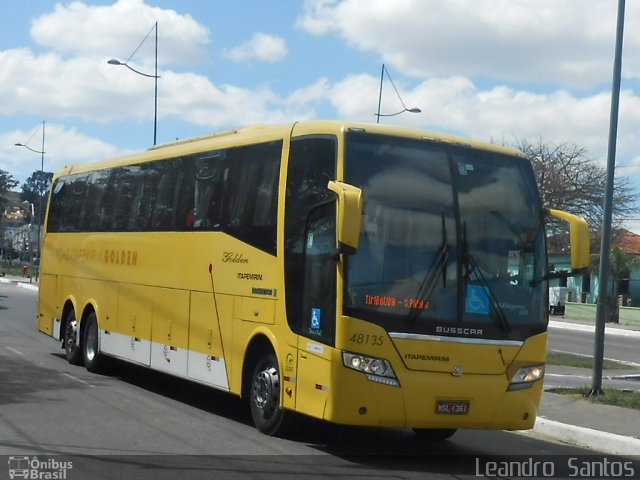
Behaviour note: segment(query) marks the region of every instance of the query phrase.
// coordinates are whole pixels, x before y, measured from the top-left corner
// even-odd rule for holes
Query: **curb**
[[[622,455],[637,456],[640,451],[640,439],[601,431],[584,427],[580,427],[551,420],[539,416],[531,433],[552,438],[559,441],[609,454]]]
[[[31,284],[22,282],[18,282],[18,287],[22,287],[21,288],[33,291],[38,291],[39,287],[38,288],[38,284]]]
[[[36,284],[13,280],[6,278],[0,277],[0,283],[5,283],[9,284],[12,283],[17,285],[18,287],[23,288],[28,290],[37,291],[39,287],[37,283]]]

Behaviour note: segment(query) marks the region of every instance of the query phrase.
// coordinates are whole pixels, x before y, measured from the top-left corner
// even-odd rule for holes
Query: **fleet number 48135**
[[[350,338],[350,342],[358,344],[364,344],[368,345],[379,346],[383,345],[384,341],[384,337],[380,335],[371,334],[355,333]]]

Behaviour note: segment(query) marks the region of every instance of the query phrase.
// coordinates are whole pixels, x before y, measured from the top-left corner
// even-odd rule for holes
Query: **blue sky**
[[[89,161],[147,148],[153,141],[153,80],[107,63],[108,58],[128,59],[157,21],[159,38],[158,144],[255,123],[281,123],[310,118],[341,118],[375,122],[381,65],[385,63],[406,105],[422,108],[422,114],[403,114],[383,121],[513,144],[517,139],[575,144],[587,149],[589,156],[604,163],[606,158],[617,1],[613,0],[379,0],[172,0],[66,1],[40,0],[5,4],[0,24],[0,167],[22,182],[40,166],[40,156],[13,145],[18,141],[40,150],[42,121],[46,121],[45,170],[52,172],[64,164]],[[619,174],[639,179],[640,148],[640,2],[629,1],[626,10],[618,152]],[[152,33],[129,62],[140,71],[153,72],[154,43]],[[398,111],[402,105],[386,80],[381,113]]]

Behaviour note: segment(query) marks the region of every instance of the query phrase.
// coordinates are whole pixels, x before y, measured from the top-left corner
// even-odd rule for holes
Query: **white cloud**
[[[209,31],[189,15],[182,15],[173,10],[163,9],[149,6],[142,0],[119,0],[112,5],[100,6],[90,5],[77,1],[65,5],[57,4],[53,13],[41,16],[32,23],[31,35],[35,42],[42,46],[63,54],[115,57],[125,61],[141,43],[158,21],[158,55],[160,64],[182,64],[200,61],[205,58],[204,47],[209,41]],[[150,65],[155,59],[155,32],[152,32],[132,59],[132,62]]]
[[[526,83],[554,84],[584,88],[610,84],[616,21],[615,3],[609,0],[582,0],[578,8],[574,0],[515,0],[499,2],[492,0],[394,0],[307,0],[296,25],[317,36],[334,31],[355,49],[378,54],[382,59],[405,72],[419,77],[460,75],[474,78],[479,77]],[[625,32],[624,75],[628,78],[640,78],[640,28],[633,28],[633,22],[640,17],[640,6],[635,2],[627,2],[628,27]]]
[[[153,114],[154,81],[109,65],[103,59],[79,57],[66,60],[54,53],[37,55],[27,49],[0,51],[0,63],[4,66],[0,75],[0,92],[5,100],[0,103],[0,116],[36,113],[47,118],[74,117],[93,122],[108,122],[127,119],[148,120]],[[293,101],[277,95],[267,87],[258,85],[251,89],[227,85],[215,85],[205,76],[187,72],[182,73],[164,69],[158,83],[158,119],[173,117],[198,125],[223,128],[256,122],[260,123],[286,121],[289,114],[295,119],[309,116],[310,108],[308,104],[319,101],[326,87],[326,80],[321,80],[292,92]]]
[[[226,52],[225,56],[233,61],[237,62],[254,59],[265,62],[275,63],[285,58],[288,53],[285,40],[281,37],[262,33],[255,33],[248,41]]]
[[[208,32],[189,16],[148,6],[141,0],[121,0],[109,6],[88,6],[80,2],[57,6],[54,12],[35,20],[31,33],[43,45],[50,45],[54,50],[39,55],[27,49],[0,51],[0,95],[0,115],[8,116],[20,113],[39,114],[46,118],[77,117],[87,121],[108,122],[129,118],[148,120],[152,116],[153,81],[105,63],[117,43],[129,52],[142,41],[140,27],[162,17],[161,36],[174,32],[181,50],[188,52],[208,41]],[[569,4],[564,0],[541,0],[534,10],[521,0],[506,1],[491,9],[486,0],[472,2],[416,0],[308,0],[298,25],[319,34],[334,29],[357,47],[377,51],[408,66],[403,71],[435,70],[483,72],[484,60],[495,66],[485,52],[500,57],[501,69],[508,65],[515,75],[524,75],[519,62],[528,63],[530,58],[517,50],[534,29],[545,45],[558,38],[581,40],[590,36],[598,39],[608,34],[609,20],[594,24],[586,8],[565,17]],[[592,145],[608,121],[608,99],[604,93],[581,97],[558,87],[545,94],[535,94],[515,85],[489,86],[464,72],[430,77],[423,72],[421,84],[408,86],[402,82],[402,67],[391,69],[405,105],[423,109],[422,115],[402,114],[392,121],[423,127],[451,130],[468,135],[496,138],[533,134],[549,125],[558,126],[545,132],[566,141],[584,138]],[[165,67],[160,71],[158,109],[159,120],[173,117],[198,125],[224,128],[252,122],[287,121],[312,116],[316,107],[328,98],[340,117],[374,121],[377,107],[379,78],[355,73],[332,85],[328,79],[313,80],[291,92],[278,94],[265,85],[241,88],[233,85],[216,85],[204,75],[176,72]],[[246,43],[227,53],[235,58],[277,59],[287,54],[283,38],[257,33]],[[385,83],[381,114],[400,111],[401,105],[389,83]],[[547,70],[557,69],[563,57],[554,50],[547,50]],[[599,0],[584,0],[604,18],[603,6],[612,7]],[[633,125],[640,123],[626,108],[621,111]],[[579,38],[576,19],[588,20]],[[637,44],[638,36],[632,32],[626,46]],[[575,71],[594,67],[576,61]],[[509,46],[514,48],[510,56],[503,55]],[[469,49],[469,53],[456,55],[457,50]],[[446,39],[439,42],[425,41],[429,38]],[[626,98],[638,102],[632,92]],[[505,46],[491,48],[500,40]]]
[[[314,34],[339,33],[351,46],[375,53],[388,62],[395,82],[406,106],[422,108],[421,114],[404,114],[380,121],[443,131],[499,142],[523,138],[575,143],[588,149],[592,156],[604,160],[608,133],[609,97],[615,11],[612,1],[584,0],[585,7],[578,9],[566,0],[539,0],[534,7],[522,0],[499,3],[487,0],[434,2],[430,0],[308,0],[297,25]],[[271,83],[242,86],[214,82],[203,74],[170,70],[169,65],[185,57],[192,60],[203,56],[202,52],[192,56],[208,42],[208,31],[189,16],[148,6],[141,0],[121,0],[109,6],[88,6],[80,2],[58,5],[53,13],[38,18],[32,26],[32,36],[49,49],[40,54],[28,49],[0,50],[0,116],[7,117],[24,113],[52,120],[51,148],[47,147],[47,158],[55,162],[55,136],[74,146],[73,152],[83,152],[79,162],[120,153],[114,146],[86,137],[62,123],[69,119],[96,122],[133,121],[150,122],[153,114],[153,81],[105,63],[108,58],[120,56],[122,61],[138,46],[155,20],[159,20],[160,54],[164,61],[159,81],[158,116],[160,124],[170,119],[213,130],[257,123],[280,123],[316,117],[316,110],[330,103],[330,116],[375,122],[380,76],[352,73],[338,79],[318,78],[296,83],[296,72],[286,72],[294,81],[289,91],[274,91]],[[622,92],[618,155],[628,163],[640,150],[640,97],[630,89]],[[283,38],[257,33],[246,43],[226,53],[236,59],[281,60],[288,53]],[[625,78],[637,75],[640,49],[640,29],[627,28],[625,35]],[[0,168],[14,172],[24,162],[38,163],[30,154],[1,147]],[[403,106],[385,78],[381,110],[383,114],[399,111]],[[599,91],[575,93],[569,86],[603,83]],[[0,136],[9,145],[24,139],[27,132],[10,132]],[[142,48],[134,57],[145,68],[153,57]],[[543,92],[535,92],[527,86],[536,82],[550,82]],[[627,4],[629,25],[634,17],[635,4]],[[60,147],[65,162],[77,161]],[[409,84],[402,74],[418,75]],[[488,83],[487,75],[500,80]],[[143,48],[153,46],[149,38]]]
[[[108,65],[104,58],[86,57],[74,57],[66,60],[56,53],[47,53],[38,55],[27,49],[0,51],[0,62],[4,66],[0,75],[0,90],[3,100],[0,104],[0,115],[7,116],[19,114],[36,114],[51,118],[77,117],[84,120],[101,122],[138,115],[135,104],[149,102],[153,94],[153,83],[150,79],[127,72],[121,71],[116,67]],[[125,91],[131,106],[123,109],[123,104],[118,103],[118,94]]]
[[[298,17],[296,24],[298,27],[315,35],[323,35],[329,32],[335,28],[334,19],[335,13],[335,9],[338,5],[339,0],[305,0],[303,10],[303,14]]]
[[[601,93],[583,97],[577,96],[565,90],[557,90],[547,93],[537,93],[500,86],[482,88],[466,77],[450,77],[425,80],[412,89],[397,85],[404,102],[408,107],[417,106],[423,111],[419,114],[404,113],[391,119],[381,118],[382,123],[404,124],[427,129],[454,133],[482,140],[511,144],[517,139],[537,139],[557,143],[573,143],[585,147],[592,157],[604,162],[606,158],[610,101],[609,93]],[[379,87],[379,78],[367,75],[352,75],[333,85],[330,91],[331,101],[340,117],[371,121],[375,120]],[[636,134],[640,121],[640,97],[630,90],[623,90],[621,98],[618,144],[618,154],[620,158],[628,158],[640,150],[640,137]],[[393,90],[385,82],[381,113],[392,113],[402,108]]]
[[[67,164],[78,163],[85,163],[89,160],[96,160],[125,154],[130,152],[118,148],[103,141],[78,132],[76,128],[70,128],[58,123],[46,123],[44,167],[44,171],[55,171]],[[32,148],[39,151],[41,147],[41,131],[36,124],[37,129],[34,135],[34,130],[28,131],[18,129],[0,134],[0,169],[10,172],[13,177],[22,183],[34,172],[41,168],[41,156],[24,148],[14,146],[15,143],[26,143]]]
[[[193,74],[178,74],[172,73],[164,76],[162,80],[167,82],[165,86],[167,92],[183,92],[178,95],[168,94],[161,98],[161,114],[175,116],[194,124],[211,128],[226,128],[266,123],[275,124],[315,117],[314,104],[326,99],[328,92],[328,82],[324,78],[309,85],[296,90],[284,97],[277,94],[266,86],[258,86],[252,89],[243,88],[232,85],[214,85],[207,78]]]
[[[330,81],[326,78],[322,78],[309,85],[303,87],[294,91],[286,98],[285,103],[288,110],[294,111],[298,107],[305,109],[310,108],[311,105],[326,101],[328,99],[330,91]]]

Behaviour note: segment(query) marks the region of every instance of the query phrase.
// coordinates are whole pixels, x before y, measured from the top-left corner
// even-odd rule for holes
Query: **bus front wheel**
[[[75,312],[71,309],[66,316],[63,343],[64,341],[65,357],[69,363],[75,365],[80,365],[82,360],[79,337],[79,325],[76,319]]]
[[[99,336],[97,319],[95,313],[91,312],[85,319],[86,325],[84,332],[82,345],[83,345],[82,353],[83,355],[84,364],[87,370],[93,373],[98,373],[102,371],[104,367],[105,360],[99,349]]]
[[[285,427],[288,422],[289,413],[281,408],[280,403],[281,381],[277,360],[274,354],[270,353],[259,360],[254,367],[251,379],[250,408],[253,421],[257,429],[261,432],[267,435],[275,435],[283,433]]]

